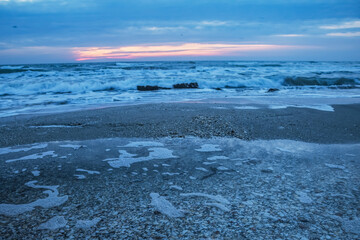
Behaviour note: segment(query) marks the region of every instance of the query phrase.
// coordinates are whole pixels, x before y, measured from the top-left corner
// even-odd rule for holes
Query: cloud
[[[106,47],[74,48],[73,53],[76,57],[77,62],[78,61],[100,59],[129,59],[153,57],[189,56],[228,56],[240,53],[258,51],[269,51],[283,49],[295,49],[300,47],[298,46],[277,45],[261,44],[221,44],[191,43],[182,43],[184,44],[162,45],[145,45],[114,47]]]
[[[145,25],[146,26],[138,27],[128,27],[128,29],[133,30],[135,29],[149,31],[155,33],[160,33],[171,32],[188,30],[197,29],[195,30],[203,29],[207,27],[216,27],[231,26],[235,26],[236,24],[237,23],[227,21],[209,20],[205,20],[203,21],[193,21],[167,22],[168,25],[147,25],[147,23],[141,23]],[[163,22],[161,23],[159,24],[163,24]]]
[[[205,26],[218,26],[231,25],[230,22],[224,21],[219,21],[216,20],[212,21],[202,21],[198,23],[198,25]]]
[[[185,28],[180,26],[178,27],[161,27],[154,26],[150,27],[143,27],[142,29],[147,31],[156,32],[164,32],[171,31],[184,30]]]
[[[328,36],[343,37],[360,37],[360,32],[347,32],[345,33],[331,33],[325,34]]]
[[[339,24],[331,25],[320,26],[321,29],[335,30],[342,29],[359,28],[360,28],[360,21],[350,21],[348,22],[343,23]]]
[[[228,21],[210,20],[206,20],[204,21],[194,22],[190,25],[194,25],[195,27],[195,29],[202,29],[206,27],[218,27],[233,26],[237,25],[236,23]]]

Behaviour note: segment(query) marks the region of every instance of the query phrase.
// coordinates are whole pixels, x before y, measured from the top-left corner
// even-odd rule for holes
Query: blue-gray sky
[[[307,60],[360,60],[360,0],[354,0],[181,0],[100,0],[0,0],[0,64],[63,62],[85,61],[146,60]]]

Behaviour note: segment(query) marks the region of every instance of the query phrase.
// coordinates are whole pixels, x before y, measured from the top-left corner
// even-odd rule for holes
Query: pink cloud
[[[114,47],[89,47],[73,48],[73,53],[78,61],[100,59],[131,59],[151,57],[160,57],[183,56],[229,56],[248,52],[259,51],[269,51],[285,49],[290,49],[303,48],[299,46],[278,45],[262,44],[222,44],[186,43],[181,44],[153,45],[146,45]]]

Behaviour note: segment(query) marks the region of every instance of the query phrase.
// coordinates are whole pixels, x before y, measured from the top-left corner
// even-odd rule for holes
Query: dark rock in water
[[[157,86],[153,86],[147,85],[145,86],[137,86],[137,90],[140,91],[150,91],[159,90],[159,87]]]
[[[275,88],[269,88],[267,92],[267,93],[279,91],[279,89]]]
[[[140,91],[153,91],[163,89],[169,89],[171,88],[160,87],[155,85],[155,86],[148,85],[144,86],[139,85],[138,87],[137,85],[137,90]]]
[[[173,88],[179,89],[188,88],[198,88],[198,84],[197,82],[194,82],[190,83],[185,83],[175,84],[174,83]]]
[[[213,88],[216,90],[223,90],[220,88]]]

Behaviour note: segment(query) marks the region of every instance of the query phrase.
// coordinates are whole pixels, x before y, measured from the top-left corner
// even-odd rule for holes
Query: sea
[[[167,102],[174,102],[199,101],[205,99],[262,99],[271,98],[294,99],[332,99],[332,103],[337,103],[337,99],[350,103],[360,101],[360,62],[285,61],[165,61],[154,62],[118,62],[47,64],[0,65],[0,117],[12,116],[21,114],[59,112],[135,104]],[[152,91],[141,91],[144,87]],[[191,86],[197,88],[187,88]]]

